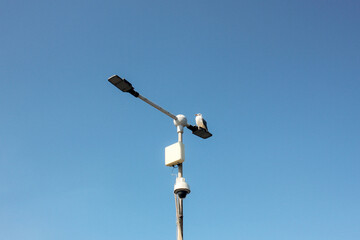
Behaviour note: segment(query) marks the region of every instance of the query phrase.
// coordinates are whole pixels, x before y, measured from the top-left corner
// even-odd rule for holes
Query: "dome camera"
[[[185,190],[179,190],[177,193],[177,195],[180,196],[178,197],[182,199],[186,198],[186,196],[189,192],[189,190],[187,189]]]
[[[183,199],[187,196],[186,195],[190,193],[190,186],[185,182],[185,178],[179,177],[178,177],[174,186],[174,193],[178,195],[179,197],[179,198]]]

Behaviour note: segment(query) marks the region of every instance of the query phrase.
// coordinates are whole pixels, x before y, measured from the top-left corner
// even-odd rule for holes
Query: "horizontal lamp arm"
[[[129,93],[134,96],[134,97],[139,98],[148,104],[157,109],[168,116],[174,120],[175,120],[175,125],[178,126],[185,126],[190,130],[191,130],[193,134],[198,136],[204,139],[208,138],[212,136],[212,134],[205,129],[195,126],[193,126],[187,123],[185,116],[181,115],[177,115],[179,116],[183,116],[185,118],[185,122],[183,122],[174,115],[164,109],[143,96],[134,90],[134,88],[131,83],[126,80],[121,78],[117,75],[113,75],[107,80],[123,92],[125,92]]]
[[[139,94],[138,97],[139,98],[150,105],[157,109],[171,118],[175,120],[177,120],[177,117],[169,112],[162,108],[156,104],[152,102],[143,96]]]
[[[134,90],[134,88],[130,82],[129,82],[125,79],[123,79],[117,75],[113,75],[107,80],[111,83],[116,87],[119,89],[124,92],[128,92],[129,93],[135,97],[139,98],[150,105],[162,112],[168,116],[175,120],[177,120],[177,117],[149,100]]]

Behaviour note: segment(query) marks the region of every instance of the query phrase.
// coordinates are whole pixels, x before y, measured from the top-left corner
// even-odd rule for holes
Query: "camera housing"
[[[190,190],[190,186],[186,183],[185,178],[181,177],[177,177],[176,180],[176,182],[174,186],[174,193],[178,195],[179,197],[179,198],[183,199],[191,192]]]

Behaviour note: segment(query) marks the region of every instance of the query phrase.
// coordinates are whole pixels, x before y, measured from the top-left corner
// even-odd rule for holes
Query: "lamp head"
[[[110,82],[119,89],[124,92],[129,92],[129,91],[134,89],[131,83],[129,82],[125,79],[120,78],[118,75],[113,75],[107,80]]]
[[[139,95],[139,93],[134,90],[134,88],[130,82],[129,82],[125,79],[120,78],[118,75],[113,75],[107,80],[111,83],[116,87],[122,91],[125,92],[127,92],[136,97],[140,96]]]

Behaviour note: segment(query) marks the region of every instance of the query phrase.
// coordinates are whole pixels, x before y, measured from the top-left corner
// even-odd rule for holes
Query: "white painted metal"
[[[162,112],[168,116],[175,120],[177,120],[176,116],[167,111],[156,104],[149,100],[143,96],[139,94],[138,98],[139,98],[150,105]]]
[[[174,124],[177,128],[177,132],[179,133],[183,133],[183,130],[185,126],[188,126],[187,119],[184,115],[180,114],[176,116],[176,120],[174,120]]]
[[[183,240],[183,199],[179,198],[179,197],[175,192],[175,196],[177,200],[177,204],[176,208],[177,214],[177,240]],[[178,163],[178,178],[182,178],[183,174],[183,167],[181,162],[179,165]],[[182,136],[183,132],[181,130],[180,132],[178,131],[179,142],[182,142]],[[184,124],[184,119],[183,122]],[[186,118],[185,119],[186,121]]]

